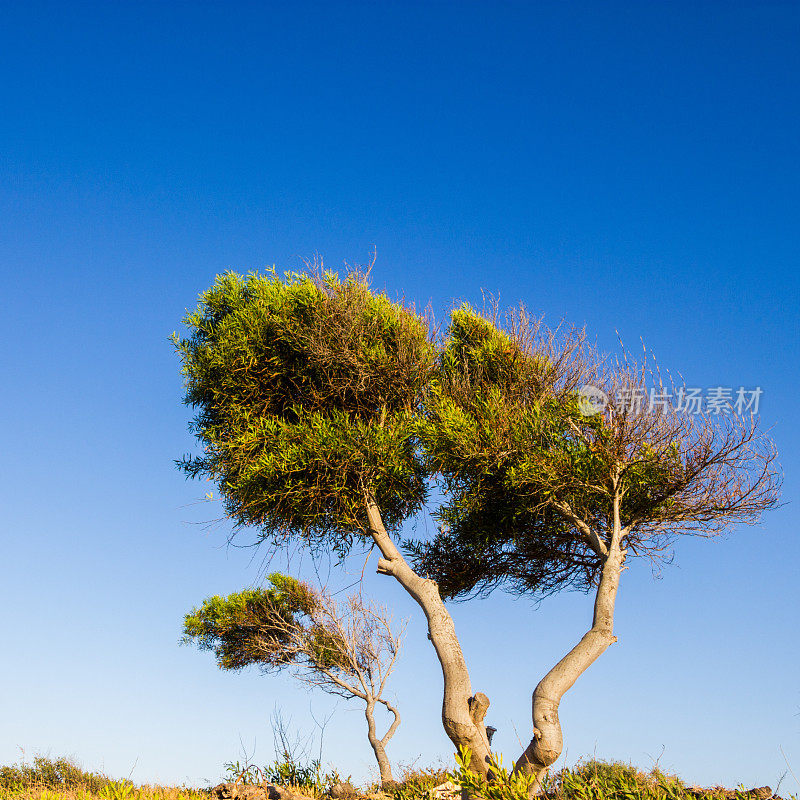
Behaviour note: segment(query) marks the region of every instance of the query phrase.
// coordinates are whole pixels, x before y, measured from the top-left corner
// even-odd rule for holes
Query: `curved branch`
[[[608,548],[596,531],[586,524],[573,510],[569,504],[565,501],[554,500],[552,503],[553,507],[578,529],[582,539],[599,555],[604,557],[608,555]]]
[[[375,697],[376,701],[382,703],[393,715],[393,720],[389,728],[380,741],[383,746],[385,747],[391,739],[396,731],[401,721],[399,711],[390,703],[386,700],[380,697]]]

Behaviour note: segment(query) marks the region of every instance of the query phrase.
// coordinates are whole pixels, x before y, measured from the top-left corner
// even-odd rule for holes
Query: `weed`
[[[141,800],[141,792],[136,790],[132,782],[125,780],[119,780],[121,781],[111,782],[101,790],[99,795],[102,800]]]
[[[431,790],[448,780],[448,771],[443,767],[430,767],[421,769],[411,764],[400,771],[400,781],[388,791],[393,800],[417,800],[417,798],[427,798],[431,796]]]
[[[252,785],[267,783],[295,787],[302,791],[316,795],[323,795],[335,784],[343,780],[337,770],[324,771],[320,759],[314,759],[305,764],[299,762],[288,753],[284,753],[283,757],[261,768],[254,764],[242,765],[239,761],[226,763],[227,779],[231,782]]]
[[[536,780],[534,776],[521,773],[509,773],[502,764],[502,756],[493,757],[490,765],[494,777],[491,783],[483,776],[476,773],[470,769],[471,752],[469,748],[462,748],[456,756],[457,770],[448,775],[449,779],[460,786],[470,798],[483,798],[487,800],[528,800],[529,792]]]

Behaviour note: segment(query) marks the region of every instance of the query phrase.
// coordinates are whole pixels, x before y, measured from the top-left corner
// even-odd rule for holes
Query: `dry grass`
[[[63,757],[52,759],[42,756],[35,756],[32,763],[22,763],[17,765],[0,767],[0,800],[208,800],[209,791],[184,787],[167,787],[146,785],[138,786],[127,780],[116,781],[103,774],[86,771],[73,759]]]
[[[98,792],[80,788],[62,789],[52,789],[34,786],[10,788],[0,788],[0,800],[201,800],[207,800],[210,794],[206,791],[179,787],[166,787],[145,785],[140,787],[135,787],[130,784],[126,784],[131,791],[116,792],[112,789],[105,789]]]
[[[38,755],[32,763],[0,768],[0,800],[209,800],[210,791],[183,786],[173,787],[146,785],[137,786],[127,780],[115,781],[104,775],[85,771],[72,760],[63,758],[52,760]],[[737,791],[718,788],[705,790],[701,798],[678,778],[655,769],[647,774],[628,764],[591,760],[556,772],[547,782],[544,800],[757,800],[741,789]],[[432,800],[431,789],[449,780],[448,769],[443,765],[421,769],[414,764],[398,768],[399,781],[393,789],[381,791],[377,785],[356,791],[356,797],[362,800]],[[316,800],[325,800],[325,793],[298,785],[295,790]],[[513,793],[496,786],[491,794],[499,800],[520,800]],[[791,796],[791,800],[800,800],[797,796]]]

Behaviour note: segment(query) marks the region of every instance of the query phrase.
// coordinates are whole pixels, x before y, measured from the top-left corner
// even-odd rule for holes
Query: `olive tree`
[[[380,555],[378,573],[393,577],[422,609],[443,676],[442,722],[454,746],[471,748],[473,767],[485,774],[491,756],[484,720],[488,701],[483,693],[473,693],[466,663],[453,623],[435,581],[416,572],[397,545],[401,524],[423,507],[427,498],[429,475],[416,438],[421,397],[436,367],[436,349],[426,317],[369,289],[366,276],[352,274],[344,281],[329,273],[276,275],[274,271],[260,275],[223,274],[201,297],[197,310],[186,317],[187,337],[172,337],[182,360],[186,384],[186,402],[197,410],[192,429],[204,447],[200,456],[184,458],[182,465],[188,476],[205,477],[217,484],[236,531],[247,526],[257,531],[258,541],[278,546],[297,540],[314,549],[345,555],[354,544],[376,547]]]
[[[568,587],[594,592],[592,626],[537,684],[532,699],[533,737],[515,767],[541,779],[561,753],[563,744],[558,712],[560,700],[578,678],[613,642],[614,605],[622,573],[632,558],[660,559],[670,554],[676,536],[717,536],[734,523],[755,523],[763,511],[777,503],[780,482],[773,443],[759,431],[756,420],[722,408],[690,415],[680,408],[683,387],[668,386],[650,366],[598,358],[579,331],[548,332],[521,309],[509,315],[504,326],[464,306],[454,311],[425,401],[425,421],[421,435],[429,470],[442,476],[447,501],[438,512],[440,530],[430,543],[409,543],[417,570],[436,579],[443,596],[463,598],[502,586],[517,593],[540,595]]]
[[[402,632],[393,632],[389,612],[355,593],[339,603],[329,594],[289,576],[274,573],[269,576],[270,588],[245,590],[225,597],[215,596],[208,598],[184,618],[184,643],[195,642],[200,649],[213,651],[220,669],[237,670],[254,665],[266,673],[288,670],[300,681],[346,699],[358,698],[364,702],[368,739],[377,760],[382,785],[392,784],[393,778],[386,748],[400,723],[400,713],[383,695],[400,651]],[[392,715],[392,722],[383,735],[378,736],[374,714],[376,704],[383,705]]]

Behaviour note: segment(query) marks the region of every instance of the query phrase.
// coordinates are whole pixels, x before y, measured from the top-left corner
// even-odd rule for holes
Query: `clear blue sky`
[[[0,3],[0,233],[3,432],[0,613],[0,764],[37,751],[75,754],[86,766],[142,781],[215,781],[245,743],[261,764],[273,756],[268,716],[276,704],[306,733],[336,704],[285,679],[220,673],[210,655],[177,646],[183,614],[206,596],[258,583],[265,569],[257,552],[224,548],[226,526],[197,524],[220,516],[218,505],[200,502],[209,485],[184,481],[171,462],[193,448],[176,359],[167,338],[218,271],[276,266],[290,270],[318,251],[330,268],[365,260],[376,246],[375,285],[445,312],[455,297],[480,304],[482,288],[558,321],[582,324],[605,350],[644,339],[665,367],[681,372],[691,386],[762,386],[761,416],[781,451],[787,505],[720,543],[685,541],[659,581],[641,563],[625,573],[618,603],[617,644],[583,676],[561,704],[568,762],[594,753],[649,767],[655,758],[693,783],[773,784],[785,768],[779,746],[800,774],[797,481],[800,117],[800,5],[787,2],[574,3]],[[533,605],[501,595],[453,609],[477,688],[489,694],[498,747],[510,762],[530,735],[530,694],[537,681],[590,624],[591,599],[573,594]],[[389,581],[369,576],[368,589],[412,620],[405,655],[392,686],[405,719],[389,751],[394,761],[427,763],[452,752],[439,723],[440,677],[418,613]],[[340,703],[326,734],[325,758],[362,780],[373,767],[360,709]],[[331,574],[332,585],[347,585],[362,566],[355,562]],[[788,776],[781,793],[800,790]]]

